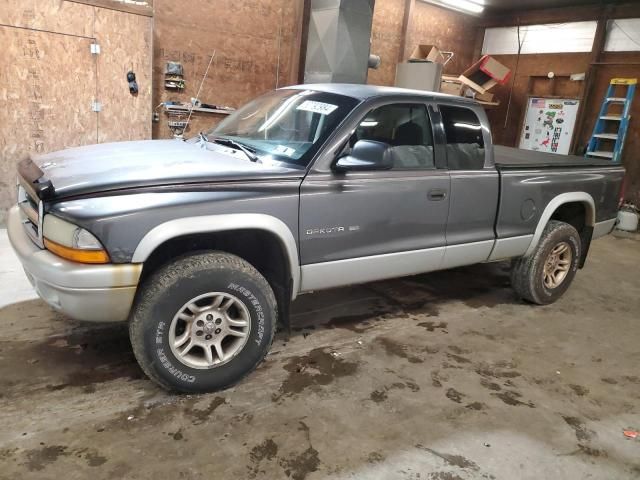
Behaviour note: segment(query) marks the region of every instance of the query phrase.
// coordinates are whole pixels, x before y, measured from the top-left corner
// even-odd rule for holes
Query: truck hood
[[[52,182],[56,198],[130,188],[220,181],[273,179],[303,177],[304,170],[273,164],[253,162],[230,149],[216,145],[206,149],[201,144],[174,140],[145,140],[99,144],[73,148],[36,156],[31,159],[43,171],[46,178]]]

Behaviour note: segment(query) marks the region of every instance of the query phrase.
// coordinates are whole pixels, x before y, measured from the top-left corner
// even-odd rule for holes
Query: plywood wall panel
[[[95,63],[89,52],[90,40],[81,38],[0,26],[0,66],[0,105],[0,197],[0,217],[15,200],[15,165],[30,154],[41,153],[96,142],[97,138],[96,114],[90,108],[95,91]],[[73,62],[65,62],[69,58],[73,58]]]
[[[155,104],[168,100],[188,102],[191,98],[196,96],[211,56],[215,50],[215,55],[208,74],[202,85],[200,100],[205,103],[238,107],[258,95],[274,88],[276,84],[276,67],[273,62],[277,57],[277,44],[272,41],[256,41],[255,37],[244,35],[224,36],[213,42],[208,42],[196,35],[200,32],[195,31],[194,39],[190,40],[186,50],[166,50],[162,48],[156,50],[154,74],[156,81],[154,85],[157,97]],[[183,93],[164,89],[164,68],[167,61],[175,60],[180,59],[184,68],[186,85]],[[160,137],[167,137],[169,133],[166,127],[166,115],[161,115]],[[215,117],[202,115],[203,120]],[[190,130],[195,133],[195,123]]]
[[[219,0],[213,5],[205,0],[194,0],[187,6],[166,0],[155,0],[154,23],[154,80],[153,105],[169,100],[188,102],[195,95],[212,51],[216,50],[216,58],[202,89],[201,98],[203,102],[238,107],[250,99],[275,87],[277,76],[279,86],[296,83],[300,50],[299,39],[303,4],[302,0],[279,0],[268,2],[256,0]],[[416,43],[435,43],[457,52],[459,60],[448,69],[462,71],[472,61],[475,38],[474,17],[462,15],[420,2],[416,2],[417,17],[412,20],[412,32],[408,40],[408,51]],[[368,84],[393,85],[401,40],[405,0],[377,0],[374,9],[371,52],[382,56],[380,69],[369,71]],[[165,90],[162,82],[165,63],[170,60],[181,61],[185,71],[186,87],[183,92]],[[189,135],[220,122],[223,117],[212,115],[193,114]],[[154,124],[153,138],[168,138],[171,134],[167,127],[167,116],[161,113],[159,123]],[[446,21],[461,22],[462,28],[450,29],[441,24]]]
[[[137,0],[133,1],[129,0],[67,0],[71,2],[85,4],[112,10],[130,13],[152,17],[153,15],[153,0]]]
[[[95,33],[100,42],[101,52],[97,57],[98,66],[98,96],[103,108],[98,117],[98,143],[151,138],[152,92],[152,67],[151,63],[152,19],[146,16],[131,14],[108,9],[96,8]],[[139,90],[137,95],[130,95],[126,75],[131,69],[135,72]]]
[[[167,0],[157,0],[155,4],[157,27],[172,28],[179,34],[185,35],[190,29],[200,27],[201,30],[208,30],[208,38],[216,38],[221,34],[232,34],[241,33],[250,34],[257,38],[273,38],[278,29],[281,18],[281,10],[283,3],[279,1],[243,0],[217,0],[213,2],[206,0],[191,0],[187,3]]]
[[[60,0],[0,0],[0,23],[25,28],[89,37],[93,37],[93,15],[94,7],[87,5]]]
[[[190,121],[190,125],[186,136],[188,137],[196,134],[199,132],[205,132],[215,127],[228,116],[220,114],[210,114],[198,112],[193,112]],[[162,118],[163,126],[165,129],[167,117]],[[168,135],[163,136],[168,138]]]
[[[438,46],[442,50],[455,52],[454,60],[445,67],[445,73],[456,74],[460,73],[472,64],[476,38],[478,19],[472,16],[459,13],[419,1],[415,1],[407,32],[406,55],[408,56],[417,44],[430,44]],[[393,85],[395,81],[395,72],[401,46],[405,0],[376,0],[373,18],[371,52],[381,56],[381,64],[378,70],[369,70],[368,83],[379,85]]]
[[[154,22],[154,57],[153,61],[154,83],[153,106],[168,100],[188,102],[191,97],[195,97],[211,54],[215,49],[216,55],[208,76],[203,85],[200,97],[202,102],[238,107],[254,97],[274,88],[278,76],[280,86],[294,83],[298,67],[291,64],[296,60],[299,52],[296,43],[298,23],[302,7],[300,0],[286,0],[267,2],[256,0],[220,0],[214,3],[203,0],[193,0],[188,6],[167,0],[156,0]],[[180,61],[184,68],[186,87],[183,92],[168,91],[163,86],[164,69],[167,61]],[[220,121],[221,117],[212,115],[195,114],[188,135]],[[159,123],[154,125],[154,138],[168,138],[171,134],[167,127],[167,116],[161,113]]]
[[[377,85],[393,85],[395,81],[396,64],[397,64],[401,42],[405,0],[376,0],[374,10],[372,27],[371,48],[371,53],[380,56],[381,60],[379,68],[375,70],[369,68],[367,83]]]
[[[298,77],[301,66],[299,64],[301,48],[303,25],[304,2],[300,0],[282,0],[283,7],[280,34],[281,38],[280,45],[279,73],[278,86],[288,85],[298,83]]]
[[[499,85],[492,89],[496,99],[500,101],[500,107],[487,111],[491,124],[494,139],[494,143],[501,145],[516,146],[518,142],[523,112],[526,105],[526,99],[528,84],[530,76],[544,76],[551,72],[562,75],[585,72],[588,66],[590,54],[586,53],[567,54],[521,55],[516,71],[517,55],[497,55],[493,57],[511,69],[515,79],[511,103],[507,117],[507,111],[511,82],[506,85]],[[545,90],[544,80],[539,80],[536,85],[536,94],[543,94]],[[571,88],[567,86],[566,93],[570,93]],[[575,91],[580,88],[577,84]]]
[[[30,154],[54,151],[68,147],[108,141],[151,138],[151,18],[78,3],[58,0],[0,0],[0,22],[10,26],[0,26],[0,105],[0,224],[8,207],[15,202],[15,164]],[[132,67],[136,70],[141,91],[136,98],[129,94],[125,73]],[[101,46],[101,55],[91,55],[90,46],[96,40]],[[102,111],[98,113],[91,111],[94,98],[102,102]]]
[[[410,52],[416,44],[432,44],[445,51],[451,51],[455,53],[454,59],[445,66],[444,73],[453,74],[459,74],[472,64],[477,30],[478,18],[443,8],[437,7],[417,0],[413,10],[413,16],[407,44]]]

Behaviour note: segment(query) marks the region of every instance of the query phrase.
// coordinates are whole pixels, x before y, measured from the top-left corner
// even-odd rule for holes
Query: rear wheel
[[[177,260],[150,276],[142,286],[130,320],[130,338],[136,358],[147,375],[157,383],[167,389],[185,392],[209,392],[225,388],[235,383],[252,371],[266,355],[273,339],[277,317],[276,301],[269,284],[255,268],[239,257],[221,252],[192,254]]]
[[[514,261],[511,276],[512,285],[517,294],[522,298],[530,302],[543,305],[553,303],[563,295],[570,285],[577,271],[581,252],[581,241],[577,230],[572,226],[563,222],[552,220],[547,225],[534,252],[529,256],[520,258]]]

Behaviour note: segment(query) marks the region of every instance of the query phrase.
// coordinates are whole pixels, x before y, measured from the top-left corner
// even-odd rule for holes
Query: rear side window
[[[404,169],[435,169],[432,131],[425,104],[404,104],[400,103],[381,106],[370,111],[362,120],[356,130],[352,142],[359,140],[375,140],[389,144],[394,163],[393,170]]]
[[[484,168],[485,152],[483,134],[481,124],[476,114],[471,110],[466,108],[440,105],[439,107],[443,120],[447,144],[446,148],[448,168],[452,170],[477,170]]]

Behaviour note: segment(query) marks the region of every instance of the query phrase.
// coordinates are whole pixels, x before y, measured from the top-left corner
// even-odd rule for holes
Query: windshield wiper
[[[259,157],[247,147],[239,142],[232,139],[220,137],[209,138],[204,132],[200,132],[200,138],[208,142],[216,143],[222,145],[231,147],[240,150],[253,162],[257,162],[259,159]]]

